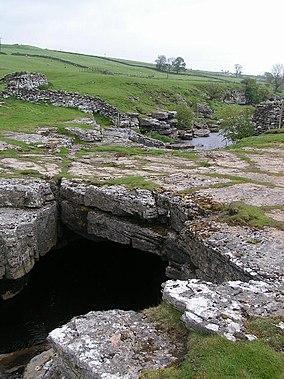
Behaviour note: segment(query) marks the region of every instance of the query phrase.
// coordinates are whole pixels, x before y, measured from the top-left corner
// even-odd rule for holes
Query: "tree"
[[[255,105],[263,101],[268,99],[270,95],[270,92],[267,86],[258,83],[256,79],[252,78],[246,78],[241,81],[241,83],[244,87],[244,91],[246,98],[247,104]]]
[[[236,77],[241,77],[243,67],[242,69],[242,66],[239,64],[235,64],[235,73]]]
[[[180,129],[188,129],[192,128],[193,112],[191,108],[184,104],[179,104],[181,105],[176,106],[177,116],[178,123],[177,124],[177,128]]]
[[[232,141],[238,141],[243,138],[253,135],[254,128],[251,120],[252,116],[252,107],[248,108],[248,107],[242,109],[235,107],[231,107],[224,110],[222,116],[223,120],[221,124],[221,131],[224,136]]]
[[[167,77],[168,79],[168,75],[171,70],[172,66],[173,68],[173,63],[175,59],[176,58],[171,57],[169,58],[167,58],[167,62],[166,66],[167,70]]]
[[[173,68],[178,74],[181,71],[185,71],[186,67],[186,64],[183,58],[181,57],[177,57],[172,63]]]
[[[157,59],[155,60],[156,64],[156,68],[160,71],[165,71],[167,68],[167,59],[165,55],[158,55]]]
[[[281,90],[284,85],[284,64],[273,64],[271,74],[270,72],[266,72],[265,74],[266,80],[272,87],[274,94],[275,94]]]

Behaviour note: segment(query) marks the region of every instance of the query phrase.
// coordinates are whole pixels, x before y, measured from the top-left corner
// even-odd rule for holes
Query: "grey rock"
[[[253,116],[252,120],[254,124],[255,134],[260,134],[270,129],[274,129],[279,127],[279,122],[281,127],[284,127],[284,117],[282,117],[281,123],[280,120],[281,110],[282,104],[284,100],[267,101],[262,103],[256,106]]]
[[[210,118],[212,117],[212,112],[213,112],[209,105],[205,103],[198,103],[196,107],[196,111],[197,117]]]
[[[124,216],[129,215],[141,218],[142,219],[153,219],[158,217],[158,211],[155,198],[150,190],[139,189],[127,190],[124,186],[118,185],[103,187],[99,187],[91,185],[86,188],[84,206],[94,207],[101,210],[109,212],[115,215],[119,215]]]
[[[162,334],[140,313],[129,311],[112,310],[104,312],[91,312],[83,316],[77,317],[62,327],[51,332],[48,337],[57,355],[57,366],[63,376],[69,379],[138,379],[143,370],[166,367],[177,360],[173,354],[174,346],[167,336]]]
[[[161,254],[164,238],[164,236],[148,228],[138,224],[96,211],[90,211],[88,214],[88,233],[100,237],[108,239],[108,240],[123,244],[131,244],[135,248],[145,251]]]
[[[95,129],[84,129],[77,127],[66,127],[65,129],[72,135],[76,136],[77,137],[81,140],[83,141],[90,142],[101,141],[102,139],[102,133],[100,129],[99,128]]]
[[[0,207],[30,208],[39,208],[49,202],[54,200],[54,196],[51,189],[50,185],[46,182],[42,180],[36,179],[8,179],[0,178]]]
[[[36,210],[27,210],[8,208],[0,208],[0,248],[1,252],[0,259],[0,279],[18,279],[30,272],[37,259],[52,249],[57,244],[57,207],[55,202]],[[4,298],[9,298],[14,294],[7,290],[0,295]]]
[[[252,281],[247,282],[235,281],[229,281],[225,283],[217,285],[209,282],[203,282],[196,279],[185,281],[167,281],[163,290],[163,298],[177,309],[183,312],[182,319],[189,330],[203,330],[220,334],[231,340],[235,340],[238,338],[256,339],[256,336],[246,334],[244,322],[250,316],[284,316],[284,287],[283,283],[268,283],[261,281]]]

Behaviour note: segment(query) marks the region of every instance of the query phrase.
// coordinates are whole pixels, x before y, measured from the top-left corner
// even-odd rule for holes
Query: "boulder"
[[[56,354],[55,363],[59,377],[71,379],[95,379],[138,379],[144,370],[163,368],[171,365],[177,360],[174,355],[175,347],[169,338],[157,330],[154,324],[149,321],[143,314],[132,311],[111,310],[103,312],[91,312],[83,316],[76,317],[60,328],[53,330],[49,335],[48,339],[51,343]]]

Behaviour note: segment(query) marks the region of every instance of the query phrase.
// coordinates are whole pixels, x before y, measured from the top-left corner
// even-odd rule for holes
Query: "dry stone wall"
[[[39,89],[40,86],[49,84],[44,74],[21,72],[17,73],[6,75],[2,80],[7,86],[5,90],[1,92],[1,93],[4,98],[13,97],[26,101],[33,102],[37,102],[44,101],[56,106],[75,107],[87,113],[98,113],[110,118],[113,122],[117,122],[118,117],[122,121],[123,119],[127,119],[126,115],[120,112],[114,107],[97,97],[70,92],[62,91],[55,91],[47,89]]]
[[[274,128],[284,127],[284,99],[281,100],[267,101],[258,105],[255,110],[253,117],[253,121],[255,125],[255,134],[260,134],[270,129],[276,129]]]

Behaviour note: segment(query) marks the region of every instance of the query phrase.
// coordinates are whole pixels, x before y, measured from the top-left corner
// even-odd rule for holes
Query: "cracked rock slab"
[[[275,283],[268,283],[261,281],[252,281],[247,282],[237,281],[229,281],[222,284],[214,284],[210,282],[203,282],[197,279],[187,280],[188,281],[173,280],[167,281],[164,286],[163,293],[163,299],[182,312],[183,312],[182,319],[188,329],[193,330],[203,330],[220,334],[231,340],[235,340],[238,338],[251,340],[257,337],[247,334],[246,335],[244,323],[248,316],[284,316],[284,286],[283,282]]]
[[[173,355],[173,345],[167,336],[158,332],[154,325],[148,321],[144,315],[131,311],[112,310],[104,312],[91,312],[83,316],[76,317],[65,325],[52,331],[48,337],[57,355],[57,364],[63,377],[70,379],[138,379],[143,370],[165,367],[173,363],[176,359]]]

